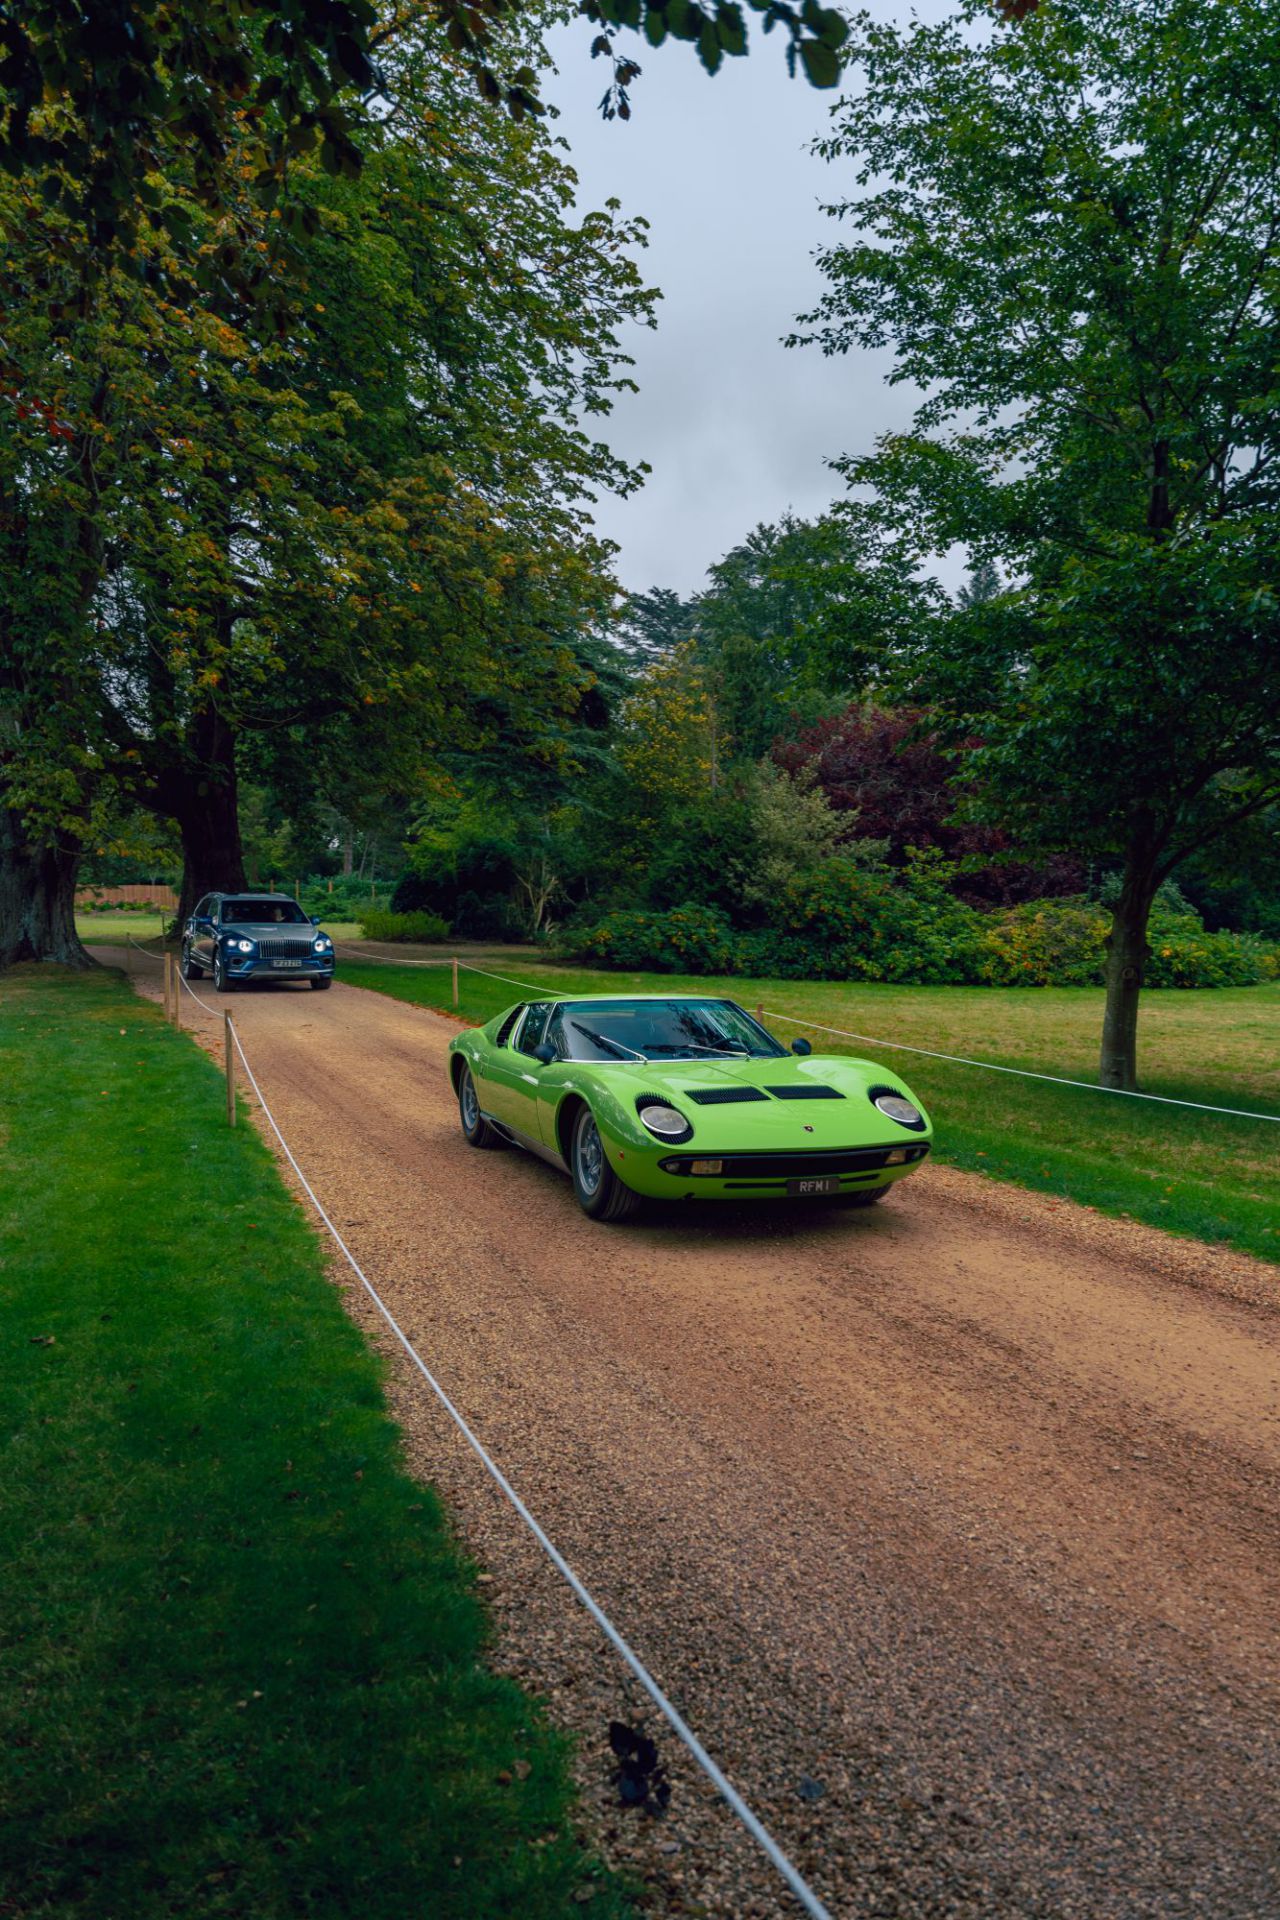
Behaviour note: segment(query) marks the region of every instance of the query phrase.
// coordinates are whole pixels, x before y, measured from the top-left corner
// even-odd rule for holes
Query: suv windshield
[[[651,1000],[565,1003],[557,1008],[550,1035],[560,1057],[588,1061],[659,1060],[681,1058],[703,1060],[783,1056],[785,1050],[741,1008],[727,1000],[675,998]]]
[[[220,914],[221,924],[287,924],[292,925],[309,924],[307,916],[295,902],[260,898],[237,898],[223,900]]]

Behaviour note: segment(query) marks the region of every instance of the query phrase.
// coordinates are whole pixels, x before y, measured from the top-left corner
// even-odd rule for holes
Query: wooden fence
[[[139,884],[116,886],[86,886],[76,889],[75,904],[78,909],[97,905],[149,904],[168,912],[175,912],[179,898],[172,888],[166,885]]]

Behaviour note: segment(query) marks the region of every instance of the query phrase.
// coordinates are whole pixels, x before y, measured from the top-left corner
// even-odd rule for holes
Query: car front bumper
[[[657,1199],[733,1200],[800,1197],[802,1190],[829,1197],[887,1187],[916,1170],[929,1156],[931,1141],[917,1137],[907,1141],[859,1147],[768,1152],[681,1148],[638,1152],[606,1138],[606,1151],[614,1171],[624,1183],[638,1193]],[[715,1172],[701,1170],[709,1166],[718,1168]]]
[[[238,980],[287,980],[332,975],[335,967],[335,955],[314,954],[292,961],[254,955],[228,956],[224,962],[228,978]]]

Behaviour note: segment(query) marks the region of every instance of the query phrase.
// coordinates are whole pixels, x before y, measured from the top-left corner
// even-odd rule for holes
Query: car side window
[[[198,903],[193,910],[192,916],[193,920],[198,921],[209,917],[210,905],[209,897],[205,896]]]
[[[546,1003],[537,1003],[529,1007],[515,1043],[517,1050],[527,1055],[533,1055],[537,1047],[541,1044],[546,1027],[550,1008]]]
[[[520,1005],[515,1008],[502,1023],[495,1036],[494,1045],[503,1046],[508,1042],[515,1027],[524,1011],[524,1006]]]

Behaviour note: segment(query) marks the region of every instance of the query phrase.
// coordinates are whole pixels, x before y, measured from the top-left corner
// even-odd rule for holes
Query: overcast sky
[[[647,282],[663,289],[655,334],[636,328],[627,340],[640,393],[619,398],[606,436],[622,457],[649,462],[654,471],[641,492],[627,501],[601,500],[596,524],[620,546],[619,578],[631,591],[661,584],[686,595],[701,587],[706,569],[761,520],[774,520],[789,508],[804,518],[817,514],[844,490],[823,462],[843,452],[868,449],[878,432],[907,423],[914,403],[911,389],[887,385],[888,354],[825,357],[816,347],[787,349],[780,343],[797,315],[814,305],[824,286],[812,254],[840,231],[819,205],[852,188],[852,167],[829,166],[806,150],[826,125],[834,96],[787,77],[780,29],[765,40],[750,13],[751,52],[708,77],[689,44],[670,41],[654,51],[637,35],[620,36],[642,64],[630,123],[601,121],[596,108],[608,78],[605,61],[588,57],[593,30],[583,21],[557,31],[551,43],[560,71],[545,89],[562,112],[555,129],[569,140],[584,210],[612,197],[651,222],[650,244],[641,264]],[[934,19],[948,10],[944,0],[921,0],[919,12]],[[908,8],[883,0],[876,10],[905,17]],[[960,558],[940,573],[964,577]]]

